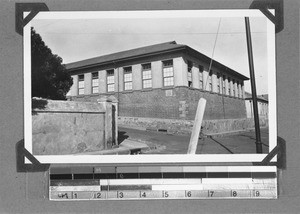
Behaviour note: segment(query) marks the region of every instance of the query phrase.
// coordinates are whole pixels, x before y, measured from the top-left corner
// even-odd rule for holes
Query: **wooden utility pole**
[[[198,103],[196,114],[195,118],[192,132],[190,140],[188,149],[187,154],[195,154],[196,152],[198,142],[199,138],[199,134],[200,134],[203,117],[206,105],[206,101],[204,98],[200,98],[199,102]]]
[[[249,21],[249,17],[245,17],[245,22],[246,32],[247,42],[248,56],[249,64],[250,76],[252,95],[253,102],[254,120],[255,124],[256,140],[256,152],[258,153],[262,153],[262,145],[260,131],[259,119],[257,101],[256,87],[255,80],[254,68],[253,59],[252,45],[251,36],[250,25]]]

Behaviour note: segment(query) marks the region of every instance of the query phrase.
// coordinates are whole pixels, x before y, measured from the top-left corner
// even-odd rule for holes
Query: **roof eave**
[[[100,66],[102,66],[110,64],[114,64],[119,63],[125,61],[132,60],[145,57],[151,56],[159,54],[164,54],[172,52],[180,51],[186,49],[186,46],[180,46],[182,47],[178,47],[167,50],[162,51],[158,51],[150,53],[143,54],[129,57],[126,57],[114,60],[111,60],[99,63],[96,63],[84,66],[74,67],[76,68],[72,68],[66,69],[70,72],[73,72],[82,69],[86,69],[95,67]]]
[[[245,76],[222,64],[215,60],[213,60],[213,64],[220,68],[228,70],[229,72],[235,74],[233,75],[238,76],[243,80],[249,80],[249,78]],[[194,53],[195,54],[199,55],[208,62],[212,61],[210,60],[212,59],[207,56],[188,46],[186,46],[188,51],[190,51]]]

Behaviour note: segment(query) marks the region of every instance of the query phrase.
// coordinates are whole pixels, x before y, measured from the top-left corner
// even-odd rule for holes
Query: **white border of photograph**
[[[259,162],[263,160],[267,154],[203,154],[189,155],[185,154],[183,155],[95,155],[37,155],[33,156],[41,163],[108,163],[112,164],[125,163],[156,163],[163,164],[187,163],[240,162]],[[178,18],[191,17],[266,17],[258,10],[170,10],[170,11],[163,10],[159,11],[107,11],[91,12],[87,11],[81,12],[39,12],[34,19],[105,19],[106,17],[113,18],[157,18],[166,17],[170,18],[174,17]],[[269,104],[269,153],[277,144],[276,92],[276,75],[275,52],[275,25],[269,20],[267,21],[268,43],[268,82]],[[31,23],[29,22],[23,29],[23,43],[24,87],[24,132],[25,148],[32,154],[32,132],[31,99],[31,45],[30,33]]]

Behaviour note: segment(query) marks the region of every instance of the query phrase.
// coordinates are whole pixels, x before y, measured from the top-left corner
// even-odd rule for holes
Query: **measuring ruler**
[[[277,199],[277,170],[275,166],[183,166],[123,167],[112,167],[84,166],[79,167],[50,167],[49,192],[49,199],[59,201],[92,200],[118,200],[173,199],[273,199]]]

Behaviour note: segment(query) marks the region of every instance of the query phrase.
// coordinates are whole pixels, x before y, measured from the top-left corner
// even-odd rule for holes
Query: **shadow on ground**
[[[234,154],[234,152],[233,152],[228,148],[224,145],[212,137],[209,138],[218,144],[229,152],[229,153]]]

